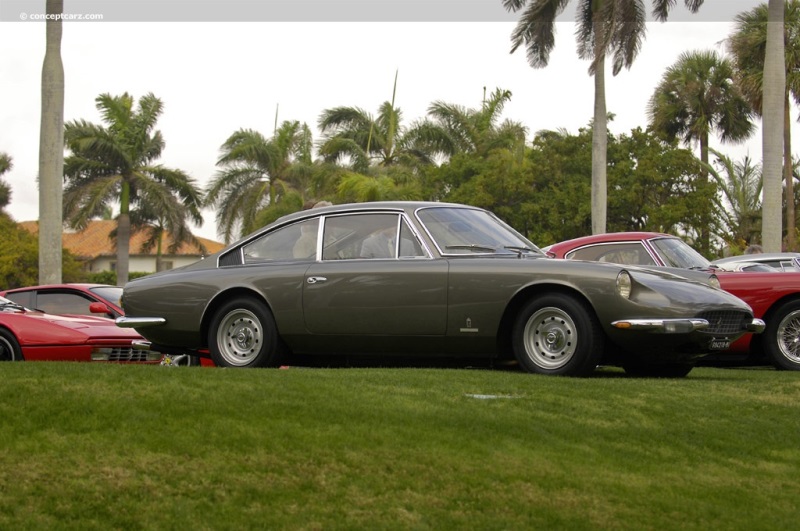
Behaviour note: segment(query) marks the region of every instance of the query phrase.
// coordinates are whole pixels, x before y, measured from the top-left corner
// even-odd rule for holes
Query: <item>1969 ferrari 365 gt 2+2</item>
[[[763,324],[741,300],[714,287],[665,272],[617,265],[552,259],[490,212],[465,205],[423,202],[378,202],[324,207],[290,214],[195,264],[133,280],[125,286],[122,301],[125,316],[116,319],[119,326],[136,328],[158,351],[208,356],[220,367],[261,367],[290,362],[292,354],[336,353],[382,355],[514,357],[524,370],[543,374],[587,375],[600,364],[622,365],[628,373],[684,377],[700,356],[725,347],[745,333],[761,331]]]

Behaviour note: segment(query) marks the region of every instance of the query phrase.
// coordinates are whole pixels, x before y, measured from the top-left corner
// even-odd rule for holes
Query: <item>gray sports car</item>
[[[374,202],[311,209],[288,215],[201,261],[185,267],[133,280],[125,286],[122,300],[125,316],[117,319],[118,326],[134,328],[160,351],[211,357],[219,367],[263,367],[289,363],[293,354],[401,355],[515,358],[524,370],[551,375],[588,375],[600,364],[620,365],[632,374],[679,377],[688,374],[697,359],[714,350],[725,349],[742,334],[762,331],[763,324],[740,299],[707,284],[648,269],[548,258],[537,247],[488,211],[464,205],[423,202]]]

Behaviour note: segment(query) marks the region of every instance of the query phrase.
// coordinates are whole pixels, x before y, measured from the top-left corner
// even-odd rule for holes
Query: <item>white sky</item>
[[[395,72],[399,70],[396,105],[402,109],[404,125],[424,117],[429,104],[438,99],[472,108],[479,107],[485,86],[488,93],[499,87],[514,93],[502,117],[523,122],[529,129],[529,139],[538,130],[563,128],[573,133],[590,122],[593,106],[593,80],[587,73],[588,63],[577,58],[573,22],[557,23],[557,42],[548,68],[535,70],[527,65],[524,50],[509,54],[513,22],[393,22],[380,20],[369,22],[107,22],[63,22],[62,56],[65,70],[65,120],[85,119],[100,124],[94,100],[101,93],[142,95],[151,91],[165,103],[164,112],[158,124],[167,143],[160,163],[184,170],[204,186],[214,174],[220,146],[237,128],[251,128],[271,136],[278,106],[278,120],[300,120],[315,129],[321,111],[336,106],[358,106],[375,113],[381,103],[391,99]],[[15,168],[3,176],[13,189],[9,213],[18,221],[38,219],[37,185],[41,66],[44,55],[44,22],[13,22],[6,11],[0,18],[0,151],[10,154]],[[613,134],[627,133],[636,126],[646,127],[646,103],[664,71],[684,50],[722,49],[720,42],[730,34],[730,22],[712,21],[649,23],[646,41],[631,70],[606,78],[607,109],[616,116],[609,126]],[[711,145],[739,159],[747,153],[758,162],[761,158],[761,131],[745,144],[727,147],[714,140]],[[217,240],[213,211],[206,211],[204,224],[195,234]]]

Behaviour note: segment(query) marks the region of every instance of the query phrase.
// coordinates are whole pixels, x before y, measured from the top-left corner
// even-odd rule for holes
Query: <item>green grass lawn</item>
[[[0,388],[0,529],[637,529],[796,529],[800,513],[800,374],[763,369],[696,369],[685,380],[630,379],[611,369],[586,379],[540,377],[507,370],[434,369],[327,369],[245,370],[55,363],[5,363]]]

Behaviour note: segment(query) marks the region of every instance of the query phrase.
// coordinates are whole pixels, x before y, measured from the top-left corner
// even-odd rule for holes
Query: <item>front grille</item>
[[[116,362],[143,362],[148,361],[148,357],[149,351],[127,347],[128,348],[110,348],[109,361]]]
[[[752,320],[751,316],[746,312],[731,310],[727,311],[710,311],[701,313],[698,317],[709,321],[709,327],[703,330],[703,332],[715,334],[733,334],[742,332],[746,327],[748,322]]]

